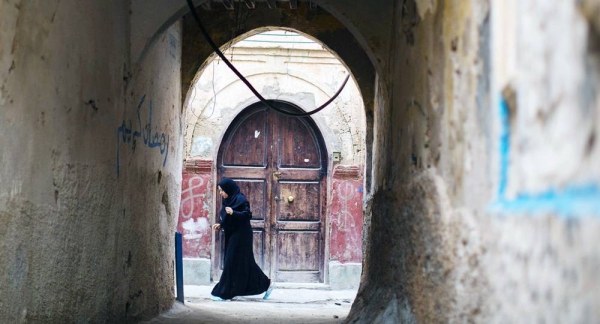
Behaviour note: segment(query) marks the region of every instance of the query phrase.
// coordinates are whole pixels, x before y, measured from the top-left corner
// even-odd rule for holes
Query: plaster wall
[[[363,48],[369,48],[367,60],[381,70],[387,70],[382,64],[386,64],[390,42],[390,23],[393,15],[390,9],[392,4],[392,0],[374,0],[368,3],[361,2],[349,4],[346,0],[320,0],[315,2],[336,17],[349,31]],[[132,0],[131,54],[132,61],[137,61],[144,56],[147,50],[159,33],[183,16],[189,13],[186,3],[157,0]],[[298,10],[289,11],[289,4],[284,1],[276,1],[277,9],[268,9],[266,1],[258,0],[254,11],[255,15],[248,16],[242,29],[254,29],[252,21],[256,19],[264,21],[260,27],[275,26],[292,24],[304,25],[303,19],[298,19],[293,16],[305,16],[310,21],[316,18],[320,24],[324,24],[331,28],[331,35],[323,35],[322,41],[334,41],[330,37],[335,35],[339,39],[344,39],[336,32],[337,24],[320,19],[319,15],[306,14],[307,3],[301,1]],[[210,11],[204,12],[200,10],[201,15],[213,16],[210,20],[203,19],[209,28],[213,23],[221,20],[233,12],[223,15],[222,5],[213,4]],[[313,31],[324,26],[316,26],[313,21],[312,26],[304,26]],[[194,5],[198,6],[209,0],[193,0]],[[219,35],[216,43],[220,42],[219,37],[224,36],[226,43],[232,37],[228,35]],[[184,85],[189,86],[191,80],[185,80]],[[281,11],[291,13],[281,15]],[[359,73],[361,78],[367,76]],[[183,71],[194,73],[196,71]],[[184,75],[184,80],[188,77]]]
[[[225,54],[241,73],[246,76],[265,98],[287,101],[295,104],[306,111],[313,110],[329,99],[339,88],[343,80],[349,73],[341,62],[320,45],[302,36],[282,31],[270,31],[252,36],[233,45]],[[189,94],[187,106],[186,158],[215,159],[223,135],[235,116],[248,106],[258,100],[220,59],[216,58],[209,63],[198,78]],[[351,78],[337,99],[327,108],[311,117],[317,122],[324,137],[329,152],[341,152],[340,164],[364,165],[365,156],[365,122],[363,101],[355,82]],[[283,39],[286,43],[276,44]]]
[[[575,1],[398,1],[395,12],[395,36],[391,54],[394,67],[390,85],[391,110],[375,103],[375,131],[374,172],[385,175],[383,179],[374,174],[374,195],[365,205],[365,216],[369,221],[361,287],[348,321],[382,323],[390,321],[405,322],[593,322],[598,321],[599,283],[594,274],[598,271],[600,253],[593,247],[599,224],[600,200],[596,136],[599,124],[597,31],[593,19],[586,18],[586,10]],[[379,146],[391,153],[387,158],[380,156]]]
[[[497,141],[495,199],[490,209],[494,216],[484,229],[490,231],[489,255],[486,260],[488,274],[505,273],[489,281],[493,297],[494,320],[506,322],[526,318],[549,322],[596,322],[600,320],[600,284],[595,275],[600,268],[600,252],[593,247],[600,225],[600,149],[597,139],[600,127],[600,34],[597,25],[597,15],[589,16],[590,10],[600,8],[600,1],[510,1],[494,3],[493,30],[498,31],[505,29],[514,31],[492,43],[494,77],[492,81],[492,107],[497,117],[497,133],[505,135]]]
[[[79,322],[129,322],[151,316],[171,306],[173,295],[173,235],[178,207],[181,165],[175,157],[181,156],[180,91],[180,28],[175,26],[159,37],[139,69],[131,70],[129,58],[129,4],[122,1],[1,1],[0,6],[0,120],[0,228],[0,323],[34,322],[54,323]],[[152,118],[148,113],[152,104]]]
[[[287,25],[319,38],[348,62],[366,100],[368,130],[372,125],[372,175],[365,207],[364,259],[361,287],[348,321],[371,323],[400,322],[596,322],[600,320],[597,272],[600,262],[595,240],[598,232],[598,115],[598,0],[461,1],[421,0],[353,2],[334,0],[318,2],[340,21],[336,22],[321,11],[257,10],[243,28]],[[183,5],[162,1],[133,1],[131,8],[123,1],[6,1],[0,3],[0,146],[0,180],[0,321],[5,322],[126,322],[158,313],[172,302],[172,233],[180,185],[181,163],[168,157],[183,156],[180,98],[208,54],[199,44],[182,57],[181,76],[172,37],[161,33],[186,12]],[[152,127],[139,127],[140,136],[133,141],[138,104],[145,116],[153,102]],[[210,26],[231,26],[232,15],[208,13]],[[367,55],[343,52],[356,44],[346,41],[350,31]],[[231,40],[231,30],[221,29],[216,38],[221,45]],[[157,134],[158,142],[143,142],[143,128]],[[139,56],[130,51],[130,37],[136,40]],[[162,133],[178,140],[169,141],[169,149],[162,142]],[[118,132],[131,129],[132,140]],[[489,21],[490,6],[492,15],[505,14]],[[177,26],[171,35],[177,39]]]
[[[183,244],[183,256],[187,258],[210,258],[213,231],[211,230],[213,210],[213,200],[212,195],[214,191],[212,168],[212,163],[208,161],[206,169],[199,170],[193,167],[186,167],[183,173],[181,200],[181,204],[179,213],[178,230],[182,234]]]

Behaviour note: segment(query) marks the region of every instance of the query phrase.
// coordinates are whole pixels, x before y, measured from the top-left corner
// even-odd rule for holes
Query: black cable
[[[309,116],[322,110],[335,100],[341,92],[349,79],[350,75],[347,75],[343,83],[337,92],[329,100],[319,107],[311,111],[302,113],[293,113],[274,106],[269,103],[231,63],[220,50],[211,38],[207,31],[202,24],[194,6],[191,0],[186,0],[192,14],[197,24],[205,39],[217,54],[224,62],[238,77],[250,90],[259,100],[269,108],[285,115],[299,117]]]

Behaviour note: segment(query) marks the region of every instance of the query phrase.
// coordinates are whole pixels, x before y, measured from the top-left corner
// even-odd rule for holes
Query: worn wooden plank
[[[277,235],[277,259],[278,257],[277,271],[319,271],[319,266],[318,253],[314,252],[318,250],[318,239],[319,233],[314,231],[280,231]]]
[[[317,221],[312,222],[310,221],[283,221],[279,220],[275,226],[274,230],[281,231],[319,231],[321,227],[321,223]]]
[[[280,167],[295,168],[321,168],[321,157],[318,143],[313,132],[305,119],[285,116],[281,116],[279,131],[281,140],[279,142],[279,155]]]
[[[235,179],[239,179],[243,178],[259,180],[260,179],[270,178],[272,177],[270,172],[267,172],[267,169],[260,167],[256,168],[252,167],[220,167],[218,173],[220,177],[227,177]]]
[[[265,241],[265,235],[264,230],[259,230],[253,229],[253,250],[254,258],[256,262],[263,271],[265,271],[265,251],[264,247]]]
[[[266,220],[266,183],[264,179],[253,179],[241,178],[235,179],[241,191],[245,195],[249,202],[253,215],[252,220]]]
[[[278,213],[277,217],[278,221],[320,221],[320,186],[318,182],[280,182],[278,196],[279,194],[281,200],[278,205]]]
[[[274,180],[283,181],[318,181],[324,176],[320,169],[303,169],[281,168],[276,168],[271,174]]]
[[[253,229],[262,230],[264,230],[266,227],[264,220],[251,220],[251,225]]]
[[[275,277],[277,282],[296,282],[313,283],[317,283],[322,282],[319,271],[277,271]]]
[[[246,116],[242,116],[239,125],[230,133],[225,141],[222,145],[224,145],[223,166],[246,166],[266,167],[266,162],[268,134],[266,118],[266,111],[262,110]]]

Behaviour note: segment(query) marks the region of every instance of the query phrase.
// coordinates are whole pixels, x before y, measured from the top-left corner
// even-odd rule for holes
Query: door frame
[[[315,285],[329,284],[329,278],[330,231],[331,228],[329,210],[331,199],[333,162],[331,156],[331,143],[325,137],[323,129],[327,129],[325,122],[318,117],[307,116],[308,128],[318,142],[321,152],[321,165],[324,170],[323,181],[325,182],[321,190],[325,192],[325,198],[321,205],[322,224],[321,229],[322,244],[321,267],[321,282]],[[233,130],[231,127],[237,122],[255,106],[261,103],[256,101],[243,104],[230,119],[220,135],[218,145],[215,145],[213,151],[213,170],[212,174],[213,186],[211,190],[213,199],[211,203],[213,213],[211,217],[212,224],[214,224],[218,216],[217,207],[219,204],[218,191],[216,187],[219,169],[219,155],[222,150],[223,141],[230,135]],[[218,271],[217,254],[216,237],[217,233],[211,230],[212,234],[211,243],[211,270],[210,277],[211,281],[218,281],[219,277],[217,275]],[[266,100],[275,103],[281,103],[297,110],[297,112],[306,112],[301,108],[296,104],[288,100]],[[275,267],[271,267],[268,277],[275,276]],[[274,243],[269,241],[271,253],[276,253],[272,247]]]

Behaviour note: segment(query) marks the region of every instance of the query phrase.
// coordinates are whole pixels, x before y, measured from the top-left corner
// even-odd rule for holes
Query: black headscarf
[[[244,194],[241,192],[239,187],[235,181],[229,178],[223,178],[218,182],[218,186],[229,196],[226,198],[222,199],[222,206],[220,211],[220,215],[221,223],[224,223],[228,215],[227,215],[225,211],[225,207],[231,207],[235,211],[240,211],[244,204],[248,203],[248,201]]]

